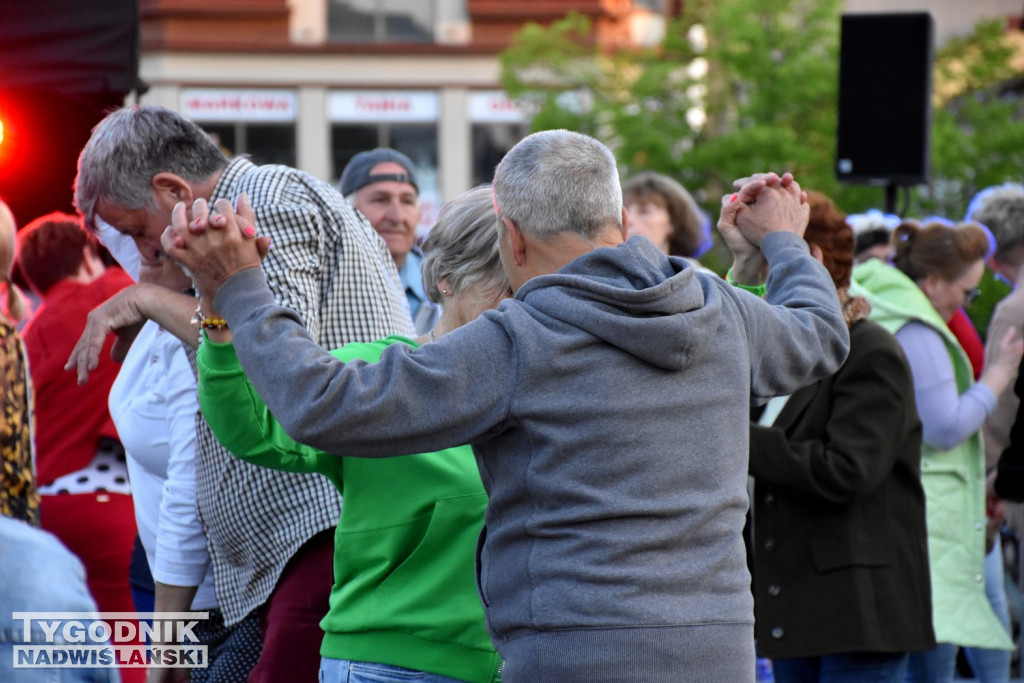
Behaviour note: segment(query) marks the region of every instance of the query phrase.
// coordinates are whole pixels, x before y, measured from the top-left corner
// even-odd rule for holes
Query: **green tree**
[[[971,35],[951,40],[937,52],[934,83],[932,134],[932,181],[928,186],[915,189],[911,205],[913,215],[944,215],[954,220],[962,218],[971,199],[979,190],[1004,182],[1024,180],[1024,112],[1021,100],[1012,87],[1017,76],[1013,62],[1020,48],[1003,29],[1001,22],[995,20],[980,22]]]
[[[533,130],[562,127],[588,133],[606,142],[616,153],[624,176],[644,168],[678,177],[714,215],[718,199],[733,179],[761,169],[792,171],[805,187],[827,193],[844,211],[857,212],[884,204],[882,189],[838,183],[834,174],[840,0],[780,0],[772,4],[753,0],[689,0],[682,14],[668,23],[665,38],[657,48],[603,52],[592,42],[590,20],[574,13],[547,28],[527,24],[501,58],[505,89],[533,114]],[[948,42],[936,55],[932,182],[909,193],[908,214],[962,216],[971,197],[979,188],[1020,177],[1024,132],[1017,98],[1007,96],[1000,86],[1013,74],[1009,59],[1015,50],[997,22],[980,23],[972,35]]]

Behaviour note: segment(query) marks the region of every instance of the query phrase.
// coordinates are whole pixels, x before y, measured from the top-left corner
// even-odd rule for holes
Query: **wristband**
[[[221,317],[206,317],[202,311],[200,305],[197,305],[195,312],[192,319],[192,323],[197,325],[202,329],[214,329],[221,331],[228,328],[228,324],[226,320]]]
[[[727,271],[726,280],[730,285],[749,292],[761,298],[764,298],[766,294],[766,285],[762,284],[758,285],[747,285],[735,282],[733,278],[731,268]]]

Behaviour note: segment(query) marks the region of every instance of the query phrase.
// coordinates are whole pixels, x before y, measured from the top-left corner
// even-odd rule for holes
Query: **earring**
[[[440,294],[443,296],[447,296],[450,294],[449,290],[445,289],[440,289]]]

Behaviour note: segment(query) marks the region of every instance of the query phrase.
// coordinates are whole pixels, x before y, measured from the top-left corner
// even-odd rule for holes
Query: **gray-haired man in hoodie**
[[[242,366],[276,418],[293,438],[328,452],[385,457],[472,443],[490,502],[479,546],[478,583],[492,639],[507,662],[504,681],[754,681],[752,601],[741,533],[745,517],[749,403],[795,389],[835,371],[847,354],[848,334],[830,278],[800,238],[808,216],[797,184],[771,176],[750,180],[724,205],[721,226],[746,263],[763,258],[770,267],[764,301],[668,255],[642,236],[627,240],[617,170],[611,151],[593,138],[565,131],[545,131],[525,138],[498,164],[494,185],[500,252],[516,296],[443,338],[414,351],[393,344],[375,365],[342,364],[309,339],[294,313],[275,304],[259,268],[259,251],[240,229],[227,203],[213,207],[227,218],[225,227],[191,232],[182,207],[163,240],[167,252],[191,269],[204,296],[228,321]]]

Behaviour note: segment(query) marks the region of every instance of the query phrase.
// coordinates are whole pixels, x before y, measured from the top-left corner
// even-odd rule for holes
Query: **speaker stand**
[[[885,187],[885,214],[896,214],[897,192],[897,184],[890,182]]]

